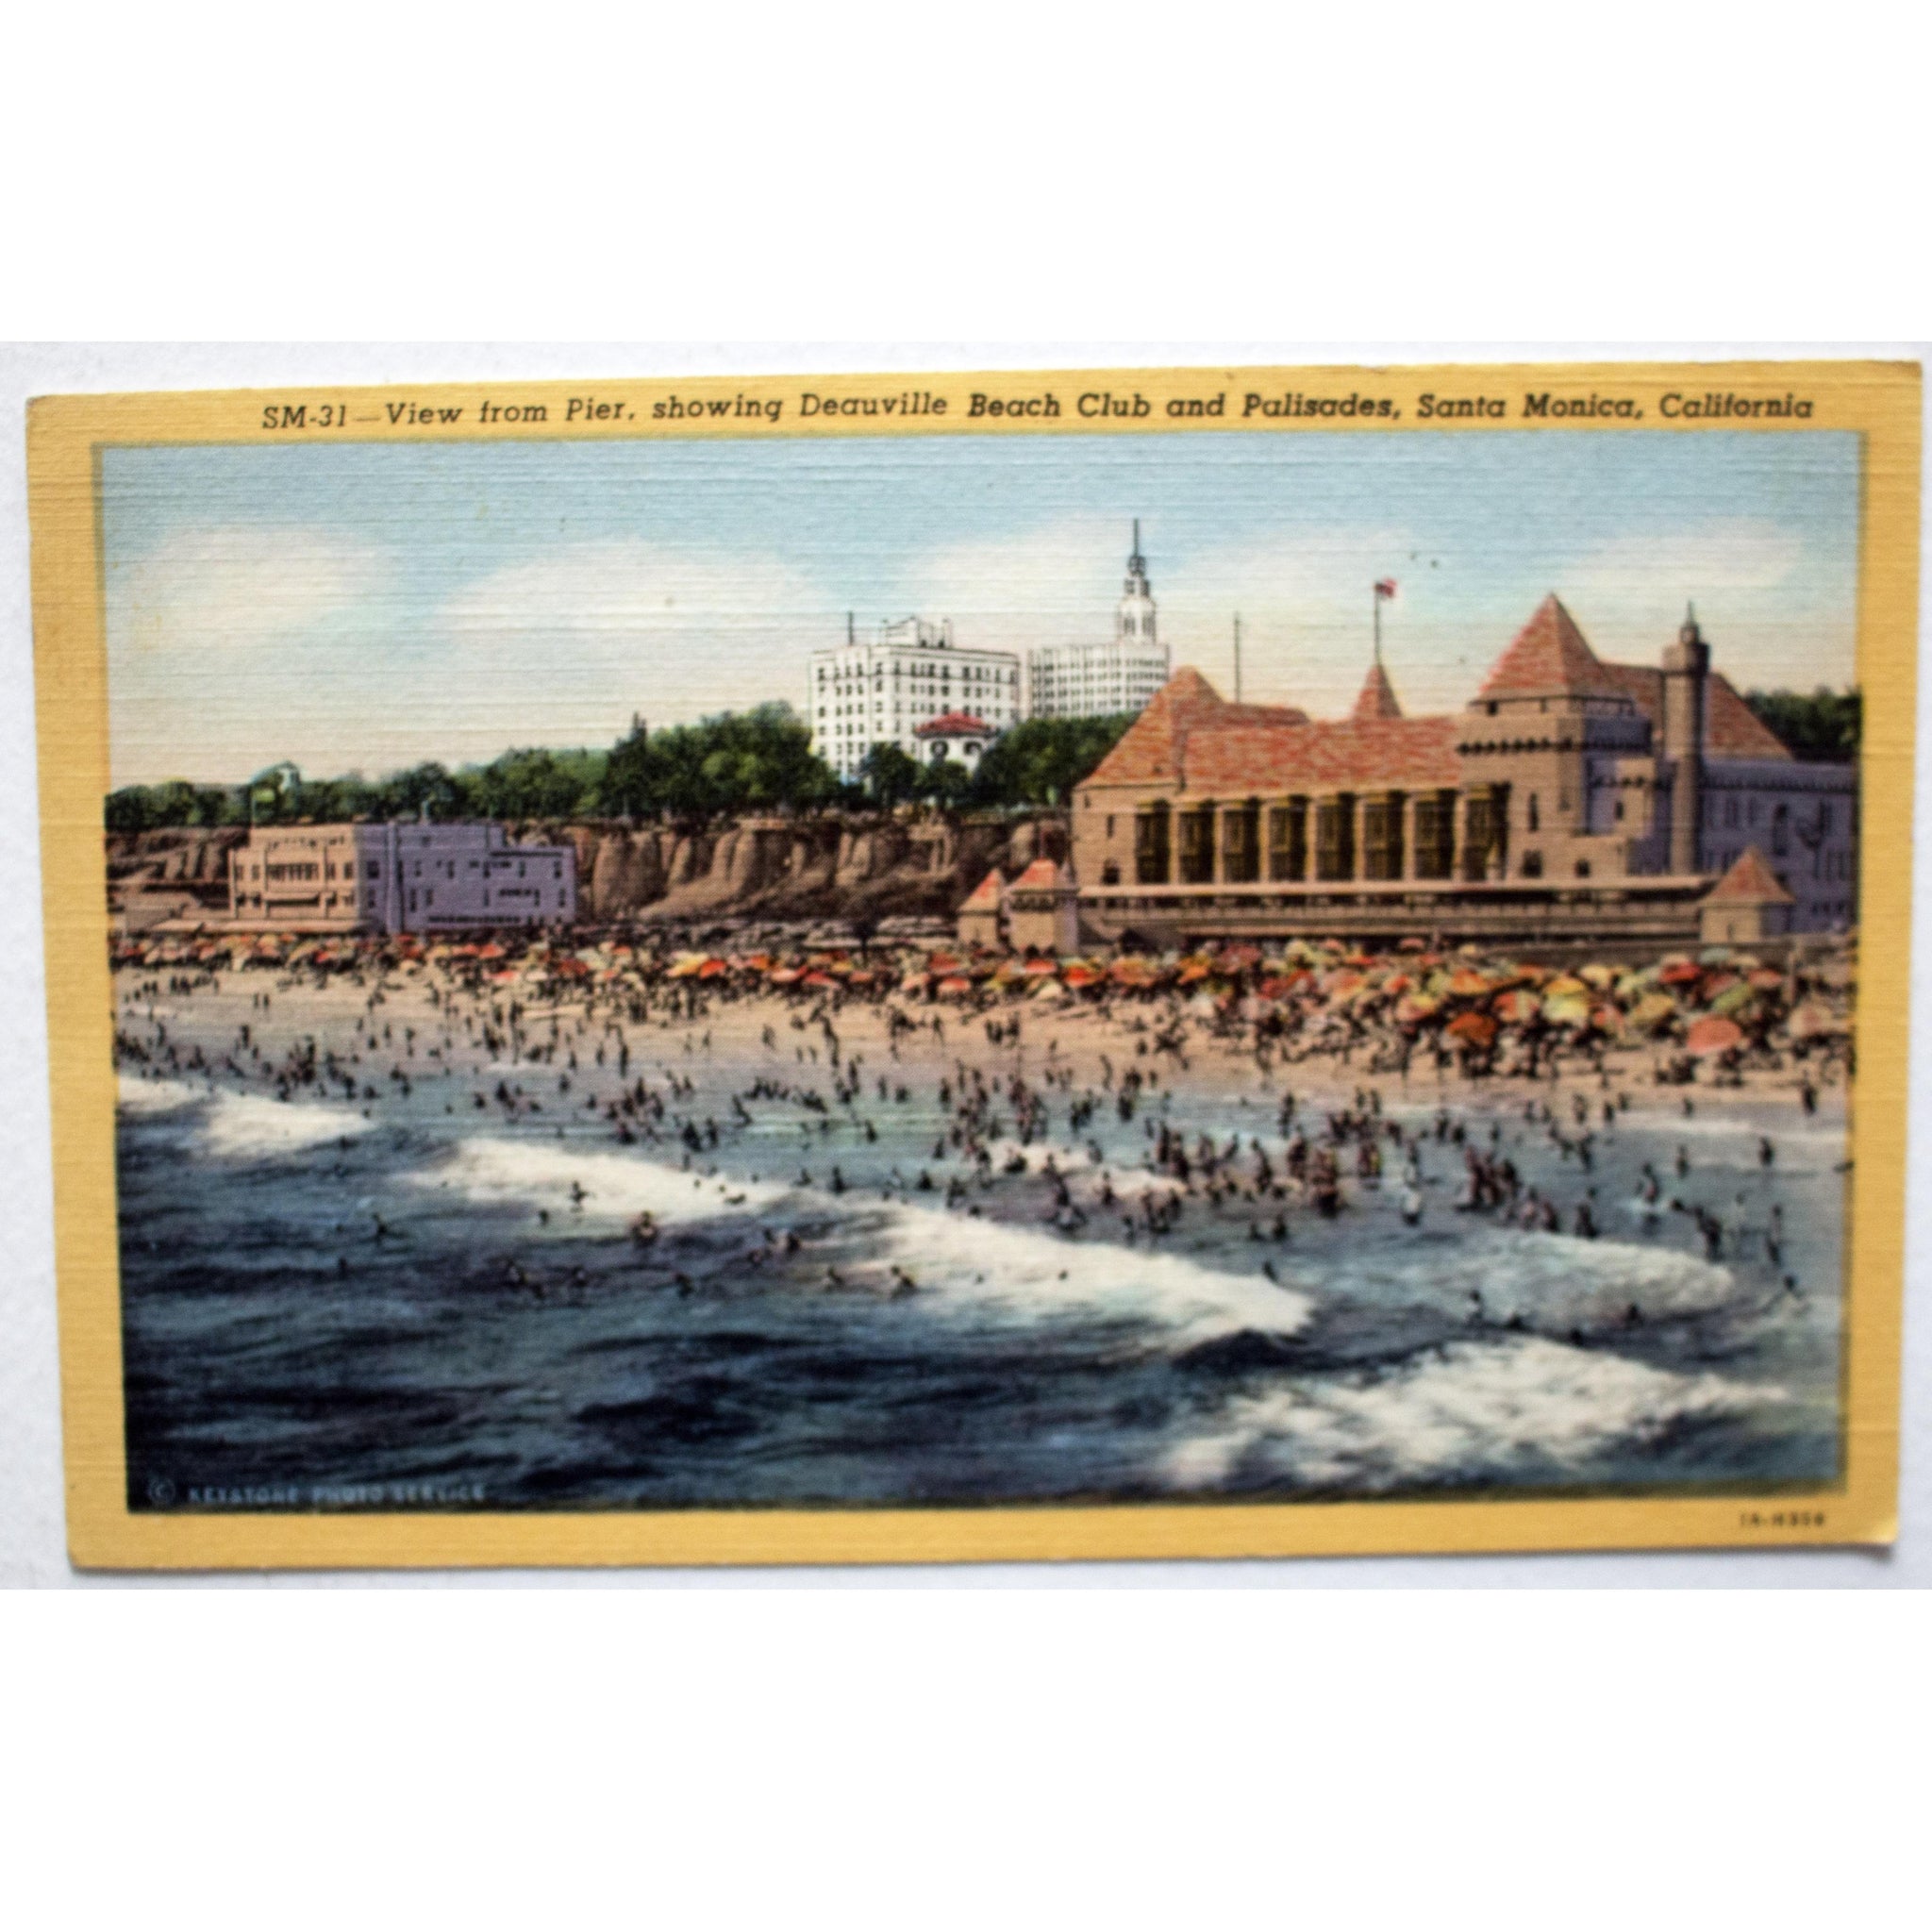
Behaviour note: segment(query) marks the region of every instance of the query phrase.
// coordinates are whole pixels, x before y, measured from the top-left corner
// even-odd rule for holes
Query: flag
[[[1396,580],[1391,578],[1376,580],[1374,588],[1376,600],[1391,600],[1395,598],[1397,590]]]

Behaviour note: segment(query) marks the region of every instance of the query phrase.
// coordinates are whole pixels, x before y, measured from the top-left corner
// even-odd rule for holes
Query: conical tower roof
[[[1385,669],[1379,661],[1373,663],[1353,708],[1352,716],[1357,722],[1401,719],[1404,714]]]
[[[1500,698],[1549,696],[1618,696],[1624,694],[1616,678],[1596,657],[1571,615],[1554,592],[1546,596],[1491,669],[1476,698],[1478,702]]]
[[[1747,847],[1707,896],[1709,901],[1753,904],[1795,904],[1795,898],[1779,881],[1764,856],[1755,844]]]

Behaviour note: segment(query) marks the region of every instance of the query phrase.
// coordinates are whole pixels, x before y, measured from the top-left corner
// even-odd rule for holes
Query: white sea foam
[[[265,1095],[202,1087],[176,1079],[142,1079],[123,1074],[118,1080],[118,1105],[125,1113],[142,1118],[158,1117],[201,1108],[200,1118],[193,1124],[206,1151],[225,1159],[244,1159],[303,1149],[367,1131],[371,1123],[351,1108],[311,1100],[280,1101]]]
[[[194,1105],[208,1097],[207,1091],[178,1080],[163,1078],[148,1079],[123,1073],[117,1078],[117,1106],[127,1114],[146,1117],[175,1112]]]
[[[1569,1347],[1538,1336],[1454,1343],[1393,1371],[1333,1380],[1301,1379],[1231,1402],[1220,1423],[1170,1449],[1160,1474],[1176,1489],[1218,1488],[1235,1474],[1291,1476],[1305,1482],[1380,1487],[1451,1474],[1513,1473],[1526,1457],[1577,1469],[1616,1442],[1652,1442],[1674,1425],[1789,1399],[1782,1390],[1735,1383],[1711,1374],[1677,1374],[1609,1354]]]
[[[665,1226],[711,1219],[746,1207],[761,1212],[788,1191],[774,1185],[691,1174],[639,1156],[481,1135],[460,1141],[447,1160],[407,1176],[415,1185],[431,1188],[449,1187],[482,1204],[571,1205],[574,1184],[585,1191],[578,1208],[585,1221],[625,1222],[645,1211]]]
[[[1068,1309],[1156,1324],[1181,1346],[1247,1328],[1290,1335],[1304,1327],[1313,1308],[1309,1296],[1258,1275],[1219,1271],[1177,1256],[1074,1240],[942,1210],[906,1206],[892,1210],[881,1246],[885,1258],[901,1266],[919,1287],[1026,1319],[1063,1315]]]
[[[263,1095],[222,1091],[212,1095],[200,1130],[208,1150],[224,1158],[238,1159],[277,1155],[325,1143],[367,1131],[372,1124],[354,1109],[314,1101],[279,1101]]]
[[[1518,1315],[1541,1327],[1597,1327],[1622,1321],[1634,1304],[1644,1320],[1705,1312],[1724,1306],[1739,1292],[1732,1271],[1661,1244],[1482,1228],[1453,1246],[1402,1247],[1379,1256],[1338,1256],[1335,1265],[1363,1276],[1385,1273],[1424,1299],[1462,1311],[1479,1294],[1483,1312],[1491,1321],[1503,1322]]]

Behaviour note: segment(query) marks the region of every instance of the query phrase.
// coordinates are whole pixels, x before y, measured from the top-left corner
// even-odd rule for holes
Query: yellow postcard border
[[[1915,362],[1844,361],[1615,362],[899,374],[516,382],[44,397],[29,405],[27,442],[61,1374],[70,1556],[82,1568],[178,1568],[927,1562],[1880,1543],[1895,1537],[1905,1209],[1910,884],[1919,550],[1921,370]],[[126,1508],[115,1190],[111,1014],[100,813],[108,783],[107,675],[96,453],[108,444],[858,435],[1589,431],[1674,431],[1850,429],[1864,439],[1857,661],[1865,702],[1857,1108],[1845,1304],[1845,1471],[1834,1486],[1663,1495],[855,1509],[314,1514],[145,1514]],[[1060,413],[974,410],[972,397],[1024,402],[1053,394]],[[1127,412],[1081,413],[1085,396],[1121,397]],[[1423,398],[1484,406],[1443,415]],[[1284,399],[1272,416],[1250,406],[1249,396]],[[840,405],[805,413],[807,394]]]

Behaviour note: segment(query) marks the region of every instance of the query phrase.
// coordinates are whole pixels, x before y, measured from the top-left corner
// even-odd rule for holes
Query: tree
[[[974,775],[973,797],[978,804],[1007,808],[1063,804],[1076,786],[1098,765],[1138,714],[1117,713],[1095,718],[1028,720],[1004,734],[985,754]]]
[[[742,713],[726,713],[649,734],[639,724],[608,754],[597,788],[597,806],[613,815],[664,812],[677,818],[701,818],[729,812],[824,806],[839,795],[838,780],[810,748],[810,730],[785,704],[774,702]]]
[[[1744,699],[1749,708],[1798,758],[1810,761],[1856,761],[1861,741],[1861,695],[1856,687],[1838,692],[1821,685],[1808,694],[1784,690],[1749,691]]]
[[[374,791],[374,816],[401,819],[425,816],[443,822],[460,816],[464,800],[456,781],[441,763],[427,761],[391,775]]]
[[[923,773],[918,763],[895,744],[882,741],[873,745],[860,766],[860,777],[874,804],[891,809],[910,801],[918,792],[923,780]]]
[[[472,816],[510,821],[567,818],[587,810],[603,772],[604,755],[584,751],[553,752],[540,748],[508,751],[486,766],[469,768],[458,774],[454,783],[464,811]]]
[[[972,792],[974,774],[964,765],[949,758],[943,758],[924,764],[919,768],[918,795],[942,808],[956,809],[964,805]]]

